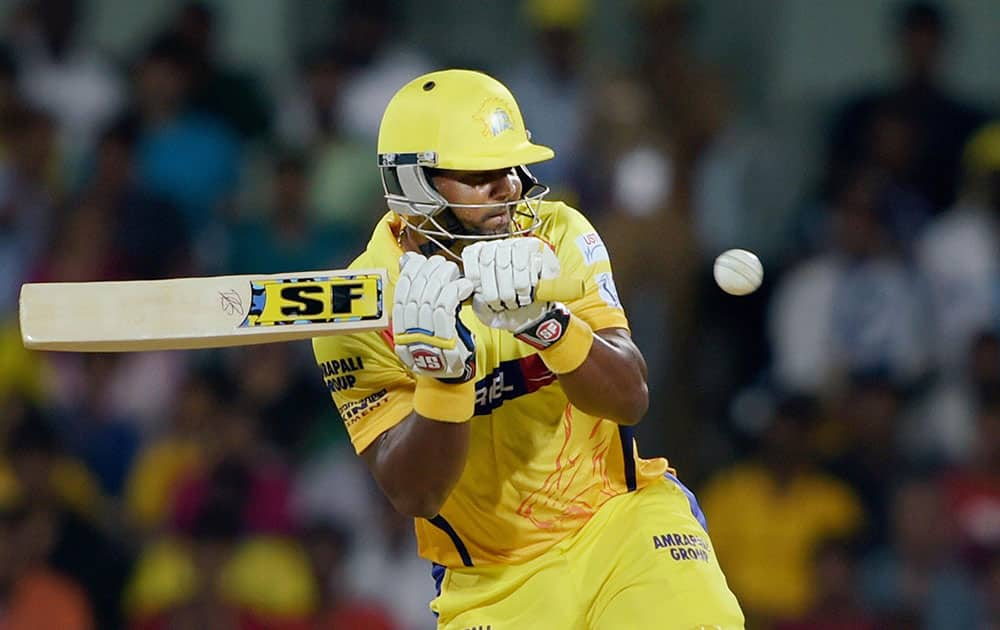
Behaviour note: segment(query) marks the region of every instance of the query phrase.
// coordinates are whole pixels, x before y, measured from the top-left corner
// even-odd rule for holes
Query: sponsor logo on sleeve
[[[603,301],[613,308],[622,308],[622,304],[617,292],[617,290],[611,272],[597,273],[594,277],[598,287],[598,292]]]
[[[358,400],[345,403],[339,406],[338,410],[346,426],[350,427],[369,412],[379,407],[387,401],[388,395],[387,389],[384,388]]]
[[[320,367],[323,374],[325,384],[327,388],[331,393],[351,389],[357,382],[357,377],[353,373],[364,369],[362,357],[358,356],[339,359],[334,359],[320,363]]]
[[[333,394],[353,389],[358,383],[358,374],[365,369],[364,359],[360,356],[333,359],[319,363],[327,389]],[[386,403],[389,397],[386,387],[358,399],[346,401],[339,401],[338,410],[346,426],[350,427],[368,413]],[[354,394],[356,396],[364,392],[363,390]]]
[[[609,255],[606,247],[599,235],[595,232],[590,232],[577,237],[575,241],[583,256],[586,265],[589,266],[601,261],[609,261]]]
[[[708,562],[711,556],[712,549],[706,538],[701,535],[672,533],[653,536],[653,549],[668,549],[671,558],[676,561],[687,561],[692,560],[704,562]]]

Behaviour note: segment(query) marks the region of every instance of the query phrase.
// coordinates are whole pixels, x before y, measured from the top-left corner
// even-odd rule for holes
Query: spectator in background
[[[849,537],[858,533],[863,525],[863,515],[859,501],[850,488],[838,480],[815,469],[811,462],[810,437],[815,425],[815,411],[812,403],[804,399],[788,398],[778,403],[769,424],[761,435],[759,457],[737,463],[713,476],[700,494],[719,561],[747,616],[748,625],[804,615],[815,600],[814,583],[809,579],[811,562],[821,541],[831,537]]]
[[[309,52],[300,62],[297,75],[292,83],[281,90],[283,97],[279,104],[276,127],[277,137],[281,144],[295,150],[311,154],[326,142],[335,139],[339,132],[338,99],[346,73],[345,61],[336,49],[328,46]]]
[[[317,521],[305,528],[302,534],[306,554],[309,559],[318,585],[319,603],[315,630],[338,630],[342,628],[355,628],[367,630],[396,630],[402,627],[394,623],[388,612],[376,603],[355,598],[352,594],[350,567],[347,563],[352,537],[347,529],[332,522]],[[386,585],[408,583],[395,575]],[[425,618],[431,615],[424,599]]]
[[[131,279],[154,279],[192,275],[194,263],[190,249],[190,238],[184,216],[168,201],[154,196],[139,184],[137,171],[137,153],[140,131],[132,120],[124,119],[103,132],[98,144],[91,171],[82,187],[81,198],[105,208],[105,212],[113,218],[112,234],[114,250],[120,253],[124,273]]]
[[[139,437],[135,428],[136,422],[115,412],[111,403],[111,384],[120,355],[108,354],[91,354],[84,357],[82,390],[84,395],[75,405],[61,409],[57,416],[58,428],[69,451],[81,460],[96,477],[104,494],[110,497],[119,497],[122,493],[126,476],[139,446]]]
[[[954,207],[934,220],[926,229],[916,251],[919,268],[928,288],[932,311],[934,355],[946,376],[961,369],[973,335],[982,330],[996,330],[1000,322],[1000,122],[994,122],[978,130],[966,146],[963,158],[965,185],[962,196]]]
[[[99,52],[82,40],[79,34],[81,3],[77,0],[31,0],[24,3],[14,16],[10,39],[19,67],[19,81],[21,92],[28,103],[52,116],[59,130],[61,152],[74,167],[89,152],[99,133],[119,111],[126,99],[118,76]]]
[[[237,133],[246,139],[262,137],[270,131],[271,107],[264,93],[252,75],[229,68],[220,63],[217,58],[217,41],[218,19],[215,11],[208,3],[196,1],[184,4],[177,13],[169,29],[176,38],[186,46],[192,55],[191,104],[193,108],[213,115],[224,121]]]
[[[95,521],[99,518],[103,500],[97,481],[79,460],[65,452],[64,446],[41,409],[24,403],[21,409],[13,408],[20,414],[4,420],[12,424],[5,428],[3,456],[0,466],[0,472],[7,500],[26,499],[52,505],[86,519]]]
[[[330,269],[346,264],[353,253],[350,249],[355,241],[352,232],[328,224],[316,223],[308,205],[308,166],[304,158],[292,154],[276,160],[272,177],[272,197],[269,208],[259,216],[239,223],[230,230],[231,240],[228,269],[230,273],[254,273],[259,274]]]
[[[28,400],[39,403],[45,398],[43,361],[39,353],[24,348],[19,325],[11,315],[0,312],[0,419],[0,426],[10,423],[13,416],[10,412],[11,407],[18,407]],[[10,318],[7,322],[2,323],[5,316]]]
[[[21,102],[18,93],[17,83],[18,75],[17,68],[13,54],[6,44],[0,44],[0,157],[4,157],[7,134],[10,130],[10,121],[8,117]]]
[[[535,50],[523,63],[510,71],[507,83],[517,99],[528,128],[544,134],[535,139],[553,148],[557,156],[553,160],[532,166],[532,172],[541,182],[551,187],[559,198],[565,198],[564,193],[569,193],[569,204],[577,197],[576,182],[582,175],[579,161],[583,156],[584,123],[589,116],[585,88],[583,45],[584,32],[591,9],[589,0],[524,0],[521,10],[527,18],[534,38]]]
[[[979,395],[972,455],[967,465],[957,469],[945,477],[944,484],[946,506],[955,523],[957,535],[957,545],[970,567],[980,570],[989,563],[991,555],[1000,549],[1000,386]]]
[[[1000,551],[995,551],[980,578],[980,599],[982,603],[980,617],[976,627],[985,630],[1000,630]]]
[[[0,506],[0,626],[5,630],[91,630],[95,627],[90,604],[84,591],[70,578],[53,569],[47,561],[54,543],[56,523],[51,512],[33,507],[23,502]]]
[[[868,164],[883,182],[882,217],[892,246],[907,256],[911,254],[915,241],[927,223],[934,209],[913,182],[919,154],[917,143],[920,132],[919,123],[913,120],[912,113],[897,103],[887,103],[873,112],[865,143]]]
[[[923,394],[909,413],[903,435],[902,446],[909,458],[940,462],[944,464],[962,465],[972,458],[977,447],[975,440],[977,411],[981,398],[992,390],[1000,388],[1000,336],[993,331],[983,330],[972,338],[963,369],[960,373],[944,372]]]
[[[334,229],[345,238],[353,242],[360,238],[359,234],[367,229],[375,207],[381,204],[382,186],[377,174],[370,169],[370,139],[344,130],[341,118],[342,96],[348,74],[347,54],[335,48],[325,47],[310,54],[304,61],[298,82],[287,89],[278,116],[279,139],[307,159],[308,193],[306,205],[314,222]]]
[[[290,461],[313,446],[308,443],[318,416],[325,413],[328,407],[328,393],[326,388],[317,386],[314,373],[306,369],[308,345],[286,344],[268,344],[264,346],[239,349],[226,357],[228,371],[235,375],[236,399],[239,403],[255,411],[260,416],[259,437],[278,450],[282,458]],[[244,365],[267,365],[269,369],[247,369]],[[301,269],[312,269],[317,267],[301,267]]]
[[[176,205],[185,218],[188,233],[197,236],[206,236],[205,228],[217,221],[230,201],[237,183],[240,149],[235,136],[217,118],[190,109],[190,90],[195,61],[188,47],[175,37],[167,35],[156,40],[146,52],[136,71],[136,103],[132,113],[140,129],[138,147],[138,182],[145,190]]]
[[[181,536],[160,540],[146,548],[125,593],[125,606],[131,630],[172,630],[176,628],[198,630],[314,630],[309,620],[316,608],[316,594],[309,570],[308,560],[297,544],[283,539],[245,538],[243,518],[233,500],[236,496],[226,482],[220,478],[221,484],[201,508],[190,528]]]
[[[53,208],[57,200],[57,187],[51,176],[55,159],[54,131],[51,119],[40,111],[15,105],[2,120],[3,146],[0,152],[0,266],[4,271],[0,276],[0,312],[12,312],[21,284],[27,280],[45,249],[54,217]]]
[[[399,12],[390,0],[345,0],[338,13],[337,46],[342,51],[347,70],[344,86],[340,92],[337,110],[341,117],[341,128],[346,135],[372,142],[377,138],[381,115],[398,86],[433,69],[432,63],[421,50],[406,43],[402,31]]]
[[[55,225],[44,256],[38,261],[31,278],[33,282],[76,282],[110,280],[123,280],[126,276],[122,263],[123,258],[114,241],[114,218],[95,198],[82,199],[79,204],[64,206],[55,218],[59,221]]]
[[[119,598],[131,561],[121,542],[109,533],[103,522],[107,515],[106,506],[90,473],[76,460],[65,454],[65,448],[48,424],[48,419],[37,414],[28,414],[8,435],[5,457],[10,462],[18,497],[38,519],[38,531],[52,538],[46,545],[45,558],[49,567],[69,577],[85,589],[94,613],[96,628],[117,628],[119,621]]]
[[[206,457],[203,465],[186,478],[180,479],[175,491],[172,515],[173,526],[182,531],[190,531],[203,511],[221,501],[226,501],[226,506],[240,517],[242,531],[261,534],[290,535],[296,528],[291,508],[291,482],[288,470],[271,445],[262,439],[259,428],[260,417],[244,405],[234,403],[223,408],[213,417],[210,437],[204,440]]]
[[[126,508],[130,522],[140,533],[149,534],[162,530],[171,516],[174,503],[174,494],[181,481],[191,477],[203,467],[215,417],[221,414],[223,401],[232,395],[233,387],[224,376],[214,371],[199,369],[192,372],[178,393],[174,409],[163,432],[151,437],[135,460],[126,483]]]
[[[898,78],[885,88],[871,90],[852,99],[840,107],[834,118],[829,138],[830,169],[834,172],[844,172],[869,159],[867,141],[881,109],[887,106],[903,111],[917,133],[915,140],[916,158],[907,183],[917,190],[935,212],[942,211],[953,202],[957,188],[958,169],[962,148],[972,131],[986,121],[983,113],[954,94],[942,83],[938,72],[949,33],[948,18],[937,4],[920,0],[902,5],[893,26],[900,70]]]
[[[910,383],[924,374],[927,367],[928,345],[922,298],[915,276],[893,249],[888,235],[882,205],[884,189],[882,179],[865,167],[842,181],[830,207],[833,239],[825,250],[793,268],[778,282],[770,307],[768,330],[773,354],[774,372],[779,385],[792,390],[817,394],[843,383],[850,372],[884,371],[895,383]]]
[[[827,425],[826,436],[834,454],[827,469],[852,488],[862,503],[867,519],[866,535],[858,540],[867,548],[886,542],[891,534],[889,508],[893,484],[907,467],[899,448],[898,437],[901,411],[904,405],[903,392],[885,373],[874,371],[853,373],[847,386],[834,402],[835,411]]]
[[[913,625],[928,630],[953,630],[957,628],[974,628],[976,614],[974,588],[968,576],[955,562],[956,548],[945,510],[940,484],[932,478],[913,478],[903,482],[898,488],[891,503],[893,533],[890,544],[871,553],[864,561],[861,585],[868,606],[879,614],[895,620],[909,619]]]
[[[878,630],[885,627],[880,625],[879,620],[863,608],[858,580],[858,565],[861,557],[852,541],[841,539],[831,539],[818,544],[813,559],[813,582],[815,586],[815,598],[807,613],[796,619],[781,621],[775,625],[774,630]]]

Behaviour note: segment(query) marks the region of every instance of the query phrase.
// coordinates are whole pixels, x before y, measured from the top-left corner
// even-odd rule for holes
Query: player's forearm
[[[413,411],[406,419],[380,436],[363,454],[378,483],[396,510],[408,516],[426,518],[436,516],[460,477],[465,465],[469,444],[469,422],[453,423],[428,419]]]
[[[645,362],[641,354],[625,331],[614,330],[597,333],[586,359],[576,370],[558,375],[560,383],[573,405],[588,414],[609,419],[623,425],[634,425],[640,421],[648,409],[648,393]]]

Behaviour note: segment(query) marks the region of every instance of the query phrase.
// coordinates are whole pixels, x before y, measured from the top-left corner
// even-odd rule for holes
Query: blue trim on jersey
[[[442,586],[444,577],[445,577],[446,567],[437,563],[431,562],[431,574],[435,584],[435,591],[437,596],[441,595]]]
[[[667,473],[663,476],[676,484],[684,493],[688,499],[692,514],[701,525],[704,530],[708,532],[707,520],[703,511],[700,506],[694,493],[682,483],[673,474]]]
[[[619,434],[623,452],[625,480],[628,492],[635,491],[637,486],[635,464],[634,450],[633,431],[632,427],[628,426],[619,426]]]
[[[443,581],[446,573],[446,566],[431,562],[431,575],[434,581],[435,587],[435,592],[438,597],[441,595]],[[439,617],[438,612],[432,610],[434,617]]]
[[[446,533],[452,541],[462,560],[464,566],[469,567],[473,566],[471,557],[464,543],[447,520],[440,514],[430,519],[428,519],[430,523],[434,525]]]

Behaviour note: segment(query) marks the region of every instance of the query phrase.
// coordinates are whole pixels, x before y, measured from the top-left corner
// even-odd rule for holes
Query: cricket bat
[[[29,283],[22,285],[19,308],[20,327],[24,346],[29,349],[82,352],[113,352],[198,349],[301,340],[319,336],[387,329],[392,305],[384,302],[387,274],[385,269],[364,270],[337,270],[260,275],[241,275],[137,281],[50,283]],[[560,278],[540,281],[536,289],[538,300],[569,302],[584,295],[584,281]]]

